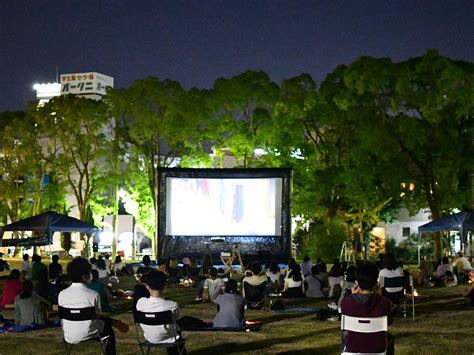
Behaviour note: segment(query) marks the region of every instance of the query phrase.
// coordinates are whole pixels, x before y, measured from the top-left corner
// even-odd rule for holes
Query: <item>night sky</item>
[[[209,88],[217,77],[230,77],[247,70],[265,70],[275,82],[307,72],[318,82],[338,65],[350,63],[363,55],[378,57],[390,57],[396,61],[423,54],[429,48],[438,49],[441,54],[456,59],[474,61],[474,1],[438,0],[381,0],[275,1],[241,0],[201,1],[79,0],[75,1],[53,0],[0,0],[0,111],[24,110],[29,100],[35,99],[32,85],[36,82],[51,82],[55,80],[57,64],[61,73],[95,71],[115,77],[115,87],[127,87],[135,80],[150,76],[178,80],[186,89],[193,86]]]

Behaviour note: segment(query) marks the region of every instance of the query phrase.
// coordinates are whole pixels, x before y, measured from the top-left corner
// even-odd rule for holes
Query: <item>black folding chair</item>
[[[398,288],[400,287],[404,289],[398,293],[398,299],[403,302],[403,314],[405,318],[407,315],[407,300],[411,302],[411,306],[412,320],[415,321],[415,304],[413,283],[413,279],[412,275],[408,274],[408,275],[397,277],[381,277],[380,287],[383,293],[389,293],[385,288]]]
[[[248,309],[258,310],[263,308],[265,296],[265,292],[267,283],[265,282],[259,285],[252,285],[246,282],[243,283],[245,297],[244,299],[246,303]]]
[[[97,320],[98,316],[95,307],[77,308],[67,308],[59,306],[58,310],[60,319],[70,321],[76,321]],[[93,341],[97,342],[100,346],[102,354],[106,354],[106,347],[109,336],[101,337],[98,331],[97,334],[83,340],[79,342]],[[66,354],[70,354],[72,350],[73,344],[69,343],[65,340],[64,333],[64,327],[63,330],[63,340],[66,350]]]
[[[142,354],[149,354],[152,347],[171,348],[175,348],[179,354],[185,354],[185,340],[177,331],[177,327],[175,315],[171,310],[159,312],[143,312],[134,310],[134,318],[138,341]],[[142,340],[140,336],[141,331],[139,325],[141,324],[151,326],[164,326],[165,328],[170,330],[170,337],[175,340],[171,342],[152,343],[146,340]],[[143,349],[147,349],[146,353]]]

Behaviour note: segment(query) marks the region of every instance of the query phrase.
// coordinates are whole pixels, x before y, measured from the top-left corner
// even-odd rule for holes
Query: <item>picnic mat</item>
[[[34,323],[29,325],[15,325],[13,320],[9,320],[5,319],[5,325],[2,327],[0,327],[0,333],[1,333],[24,332],[34,330],[42,329],[47,328],[59,327],[62,325],[61,324],[60,320],[51,321],[47,321],[46,324],[42,325]]]
[[[287,308],[283,309],[278,309],[272,310],[273,312],[282,313],[306,313],[308,314],[317,313],[322,309],[320,308]]]

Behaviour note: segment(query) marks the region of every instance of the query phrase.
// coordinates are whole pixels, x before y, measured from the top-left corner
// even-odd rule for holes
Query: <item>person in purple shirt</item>
[[[355,274],[355,284],[351,291],[341,302],[341,314],[356,317],[375,317],[388,316],[388,324],[391,324],[393,319],[392,312],[392,304],[388,298],[375,294],[373,290],[377,282],[378,272],[376,266],[372,263],[365,262],[358,265]],[[386,338],[384,332],[370,333],[361,333],[345,331],[343,335],[343,351],[358,353],[374,353],[383,352],[387,348],[387,354],[394,354],[394,345],[393,338],[387,334],[388,344],[386,344]]]

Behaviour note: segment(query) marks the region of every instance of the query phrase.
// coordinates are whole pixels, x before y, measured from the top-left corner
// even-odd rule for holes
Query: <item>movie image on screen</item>
[[[291,254],[291,182],[292,172],[291,168],[179,168],[159,168],[157,197],[158,223],[157,253],[159,258],[166,259],[174,257],[180,259],[187,257],[202,260],[204,255],[211,255],[213,259],[220,261],[221,252],[227,253],[235,248],[239,249],[241,254],[247,262],[259,260],[284,262]]]
[[[243,236],[281,236],[281,194],[282,178],[243,179],[223,178],[167,178],[167,226],[166,235],[197,236],[201,235],[212,236],[238,235]]]

